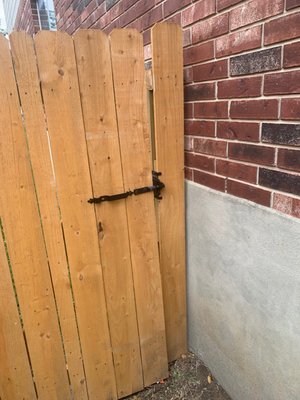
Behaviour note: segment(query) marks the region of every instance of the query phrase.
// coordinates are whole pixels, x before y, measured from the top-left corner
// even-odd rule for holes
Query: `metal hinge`
[[[152,171],[153,185],[135,189],[132,191],[128,191],[123,193],[112,195],[104,195],[97,198],[92,198],[87,201],[92,204],[97,204],[106,201],[113,201],[127,198],[128,197],[134,195],[139,195],[150,192],[154,192],[154,197],[158,199],[162,199],[161,192],[162,189],[166,187],[164,183],[160,181],[159,176],[161,176],[161,172]]]

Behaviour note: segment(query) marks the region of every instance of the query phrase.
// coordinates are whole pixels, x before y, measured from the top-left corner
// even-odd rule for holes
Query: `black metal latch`
[[[126,191],[128,192],[112,195],[104,195],[97,198],[92,198],[87,201],[92,204],[97,204],[106,201],[113,201],[127,198],[128,197],[134,195],[139,195],[150,192],[154,192],[154,197],[158,199],[162,199],[161,194],[161,190],[165,187],[164,183],[160,181],[159,176],[161,176],[161,172],[152,171],[153,185],[135,189],[132,191]]]

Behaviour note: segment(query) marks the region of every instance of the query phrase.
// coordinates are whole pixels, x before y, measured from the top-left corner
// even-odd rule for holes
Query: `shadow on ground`
[[[126,400],[211,400],[231,400],[221,386],[215,381],[210,372],[198,357],[191,353],[190,353],[170,365],[170,378],[160,383],[155,384],[141,392],[126,398]]]

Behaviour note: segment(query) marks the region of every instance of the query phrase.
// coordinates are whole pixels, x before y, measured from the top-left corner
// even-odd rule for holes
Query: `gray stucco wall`
[[[234,400],[300,400],[300,221],[279,214],[274,211],[246,201],[208,189],[202,186],[190,182],[186,183],[187,195],[188,302],[189,348],[199,355]]]

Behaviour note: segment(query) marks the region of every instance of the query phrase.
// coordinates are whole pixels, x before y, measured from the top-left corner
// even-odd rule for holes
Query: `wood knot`
[[[99,222],[98,227],[98,232],[100,240],[104,238],[104,230],[101,222]]]
[[[62,77],[64,74],[64,70],[63,69],[59,69],[58,72]]]

